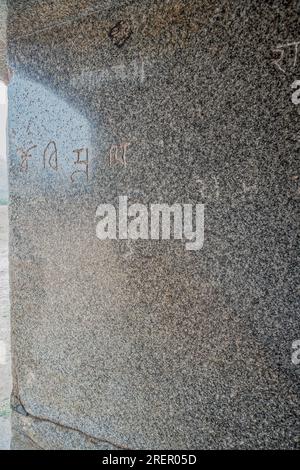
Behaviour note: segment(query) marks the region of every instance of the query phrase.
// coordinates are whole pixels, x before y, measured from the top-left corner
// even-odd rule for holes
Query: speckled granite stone
[[[7,9],[6,0],[0,0],[0,80],[6,82],[8,77],[7,76],[6,52],[6,35],[7,13]]]
[[[13,448],[158,448],[165,449],[262,448],[298,448],[300,440],[299,367],[291,362],[292,342],[300,337],[299,314],[299,247],[297,235],[299,220],[299,108],[291,102],[291,83],[300,77],[300,58],[294,54],[294,46],[288,46],[278,66],[281,50],[274,52],[275,47],[299,40],[299,2],[146,0],[142,1],[30,1],[10,0],[8,32],[9,61],[14,74],[9,89],[10,185],[10,272],[14,369],[13,416]],[[119,195],[128,195],[130,202],[153,203],[206,203],[204,249],[189,253],[179,241],[98,241],[95,230],[95,212],[99,203],[115,203]],[[110,165],[110,146],[128,144],[127,165]],[[86,160],[88,148],[89,166],[76,164],[76,149],[81,149],[80,158]]]

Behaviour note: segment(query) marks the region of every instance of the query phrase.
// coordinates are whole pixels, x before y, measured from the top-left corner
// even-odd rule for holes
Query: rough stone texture
[[[297,448],[299,444],[299,368],[291,362],[291,342],[300,338],[299,317],[299,248],[297,236],[299,209],[299,108],[291,102],[291,83],[299,77],[299,60],[289,45],[280,64],[285,73],[273,62],[280,56],[275,46],[299,40],[299,4],[295,1],[142,1],[31,1],[9,0],[8,49],[13,78],[9,88],[10,184],[10,255],[12,326],[14,363],[13,424],[13,448]],[[98,203],[116,202],[119,195],[128,195],[130,202],[206,203],[204,249],[189,253],[179,241],[98,241],[95,232],[95,214]],[[77,148],[89,148],[89,181],[84,173],[71,180]],[[109,165],[110,146],[128,142],[127,165]],[[54,143],[43,152],[51,140],[56,142],[59,169],[55,170]]]
[[[8,79],[7,70],[6,46],[6,35],[7,13],[7,4],[6,0],[0,0],[0,80],[4,80],[6,83]]]
[[[10,357],[10,331],[9,308],[8,264],[8,207],[0,205],[0,449],[9,449],[11,432],[10,417],[11,412],[10,408],[11,378]]]

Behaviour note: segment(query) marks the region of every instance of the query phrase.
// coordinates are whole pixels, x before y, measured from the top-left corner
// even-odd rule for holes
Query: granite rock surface
[[[293,103],[291,84],[299,78],[299,2],[262,1],[104,0],[25,1],[8,0],[8,59],[13,74],[9,87],[10,273],[14,388],[12,397],[13,417],[13,448],[128,448],[133,449],[298,448],[300,440],[299,366],[292,362],[292,343],[300,338],[299,311],[299,106]],[[116,204],[121,195],[127,195],[130,203],[205,203],[205,241],[201,251],[187,251],[181,241],[119,240],[100,241],[96,236],[95,212],[100,203]],[[127,149],[126,161],[110,159],[114,148]]]

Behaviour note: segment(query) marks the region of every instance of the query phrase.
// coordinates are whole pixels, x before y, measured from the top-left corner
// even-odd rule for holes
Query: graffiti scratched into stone
[[[120,48],[121,47],[125,44],[132,34],[132,30],[128,22],[121,20],[116,23],[116,25],[111,28],[108,34],[113,44]]]
[[[218,178],[214,176],[213,179],[213,183],[210,181],[209,183],[203,179],[201,178],[196,177],[195,181],[196,185],[196,190],[198,194],[202,199],[206,199],[208,194],[211,190],[211,195],[215,200],[219,200],[220,194],[220,187]]]
[[[48,165],[51,169],[52,169],[56,171],[58,170],[58,156],[56,143],[54,141],[50,141],[46,147],[43,154],[43,165],[45,170],[46,168],[47,163]]]
[[[300,179],[299,175],[292,175],[289,179],[288,195],[289,197],[298,199],[300,196]]]
[[[76,159],[73,163],[77,168],[71,173],[70,178],[74,183],[76,175],[83,174],[88,182],[89,178],[89,149],[84,147],[73,150],[76,155]],[[53,140],[51,140],[44,149],[42,153],[42,164],[44,170],[49,169],[59,172],[58,159],[58,151],[56,142]],[[32,157],[32,150],[36,149],[38,145],[33,145],[28,148],[17,148],[17,154],[20,155],[21,160],[20,165],[20,173],[27,173],[29,169],[29,162]]]
[[[110,165],[111,166],[118,165],[122,165],[125,167],[127,166],[126,153],[130,143],[128,142],[117,145],[112,145],[110,149],[109,161]]]
[[[296,66],[298,57],[298,48],[300,41],[296,42],[290,42],[285,44],[277,45],[275,49],[273,49],[273,53],[279,54],[279,57],[272,62],[281,72],[286,73],[286,68],[292,65],[293,69]]]
[[[21,160],[20,166],[20,170],[22,173],[26,173],[28,172],[29,164],[29,159],[33,157],[32,156],[31,151],[37,147],[37,145],[34,145],[32,146],[26,150],[21,148],[22,149],[18,149],[17,152],[20,156]]]
[[[79,149],[73,150],[73,153],[76,153],[76,160],[73,165],[80,166],[78,167],[83,166],[83,169],[77,168],[71,175],[71,181],[74,182],[74,177],[75,175],[84,174],[86,178],[87,182],[89,178],[89,153],[88,148],[83,148]],[[85,152],[85,159],[81,160],[81,154]]]

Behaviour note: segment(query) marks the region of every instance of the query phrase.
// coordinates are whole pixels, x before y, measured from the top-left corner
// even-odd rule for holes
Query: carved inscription
[[[21,160],[20,165],[20,170],[22,173],[26,173],[28,172],[29,164],[29,159],[33,157],[32,156],[31,151],[37,147],[38,146],[34,145],[32,146],[26,150],[27,149],[18,149],[17,152],[20,156]]]
[[[296,66],[298,58],[298,50],[300,41],[296,42],[292,42],[281,45],[277,45],[273,52],[280,56],[273,61],[273,63],[281,72],[286,73],[286,68],[292,66],[293,68]]]
[[[132,34],[132,30],[128,22],[121,20],[122,21],[118,21],[116,25],[112,27],[108,34],[113,44],[120,48],[121,47],[125,44]]]
[[[88,174],[89,166],[89,155],[88,148],[83,148],[79,149],[73,150],[73,153],[75,153],[77,158],[73,165],[75,165],[81,167],[82,165],[83,169],[76,169],[71,175],[71,181],[74,182],[74,176],[80,174],[84,173],[86,177],[87,182],[89,178],[89,172]],[[85,157],[85,159],[81,159],[81,154],[84,153]]]
[[[43,154],[43,161],[44,169],[46,169],[46,165],[47,165],[52,169],[56,171],[58,170],[58,162],[57,147],[55,142],[54,141],[50,141],[48,145],[46,147]]]
[[[109,163],[111,167],[112,166],[119,164],[120,164],[126,167],[127,163],[126,158],[126,153],[128,146],[129,148],[130,143],[127,142],[119,145],[112,145],[110,149]]]

